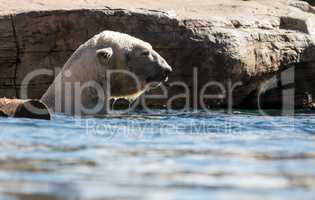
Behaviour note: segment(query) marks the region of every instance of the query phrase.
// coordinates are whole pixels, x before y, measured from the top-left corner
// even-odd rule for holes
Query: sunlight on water
[[[230,115],[218,112],[206,113],[169,113],[165,111],[160,111],[153,115],[137,112],[124,116],[113,116],[78,119],[58,114],[52,121],[0,118],[1,133],[0,138],[0,199],[84,199],[232,199],[302,199],[314,199],[315,193],[315,114],[300,114],[293,118],[287,117],[263,117],[254,113],[240,112]]]

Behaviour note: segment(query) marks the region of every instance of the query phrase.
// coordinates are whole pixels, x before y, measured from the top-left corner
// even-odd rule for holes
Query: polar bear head
[[[135,99],[149,87],[153,84],[160,83],[167,79],[168,74],[173,70],[168,63],[154,50],[150,44],[141,40],[126,34],[110,31],[105,31],[96,35],[79,47],[66,63],[54,82],[42,97],[42,101],[54,110],[60,112],[64,112],[76,103],[77,97],[73,95],[71,91],[67,91],[67,83],[80,83],[81,85],[87,82],[93,81],[102,86],[104,90],[110,89],[110,95],[105,97],[106,99],[115,98],[122,98]],[[91,89],[86,89],[80,93],[83,106],[93,107],[93,103],[99,95]],[[59,107],[56,109],[53,107]]]
[[[167,79],[168,74],[173,70],[166,61],[154,50],[150,44],[141,40],[126,34],[110,31],[105,31],[91,39],[92,46],[95,46],[96,50],[95,52],[97,61],[100,67],[106,71],[112,73],[110,74],[111,96],[116,97],[131,96],[144,90],[149,84],[162,82]]]

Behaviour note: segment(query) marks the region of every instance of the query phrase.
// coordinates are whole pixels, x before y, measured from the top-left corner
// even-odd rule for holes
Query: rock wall
[[[78,46],[94,35],[104,30],[113,30],[127,33],[149,42],[173,67],[175,72],[171,75],[168,88],[169,98],[185,92],[183,87],[171,85],[176,81],[182,81],[189,85],[191,106],[196,100],[199,105],[199,99],[194,99],[205,84],[215,81],[224,85],[226,92],[221,99],[209,99],[205,101],[208,107],[228,106],[229,88],[233,87],[233,106],[250,108],[257,106],[257,97],[264,89],[268,91],[261,94],[261,102],[264,107],[281,107],[283,99],[287,98],[288,93],[282,92],[295,87],[295,103],[297,107],[302,107],[308,94],[315,96],[315,31],[315,8],[303,1],[290,1],[286,3],[281,2],[284,8],[272,8],[270,12],[262,10],[262,14],[230,15],[226,17],[216,18],[212,16],[200,18],[178,17],[171,12],[143,9],[115,9],[111,8],[93,9],[50,10],[3,13],[0,17],[0,97],[20,97],[20,90],[25,88],[23,81],[29,73],[37,69],[47,69],[54,73],[50,75],[42,75],[32,80],[29,86],[28,98],[40,98],[52,81],[57,72],[55,69],[61,68],[67,59]],[[222,88],[211,86],[204,91],[208,94],[222,94]],[[166,99],[148,100],[150,105],[161,106],[165,104]],[[172,103],[177,107],[185,106],[185,99],[178,99]],[[246,5],[247,1],[242,1],[242,6]],[[157,89],[152,93],[160,93]],[[197,79],[193,78],[196,73]]]

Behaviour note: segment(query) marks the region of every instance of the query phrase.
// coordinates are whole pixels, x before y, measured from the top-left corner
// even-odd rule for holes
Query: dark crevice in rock
[[[280,29],[284,29],[298,31],[305,33],[308,33],[308,29],[307,25],[304,20],[300,20],[302,19],[287,16],[283,16],[281,17],[280,18]]]
[[[16,27],[14,19],[14,16],[12,15],[10,15],[11,23],[12,27],[13,35],[15,41],[16,49],[16,57],[15,61],[14,76],[13,83],[14,85],[16,98],[19,98],[18,90],[17,85],[17,77],[18,65],[20,62],[20,50],[19,43],[16,31]]]
[[[8,117],[7,113],[6,115],[1,109],[0,111],[0,117]]]

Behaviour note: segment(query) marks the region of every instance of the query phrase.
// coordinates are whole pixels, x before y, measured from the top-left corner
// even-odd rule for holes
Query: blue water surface
[[[57,114],[51,121],[24,119],[0,118],[0,200],[22,199],[67,200],[78,199],[82,200],[119,199],[137,200],[210,199],[240,199],[245,200],[264,199],[314,199],[315,195],[315,114],[298,114],[294,117],[272,116],[263,116],[245,111],[226,114],[222,112],[214,112],[179,113],[160,110],[153,114],[136,112],[121,116],[93,117],[79,118]]]

